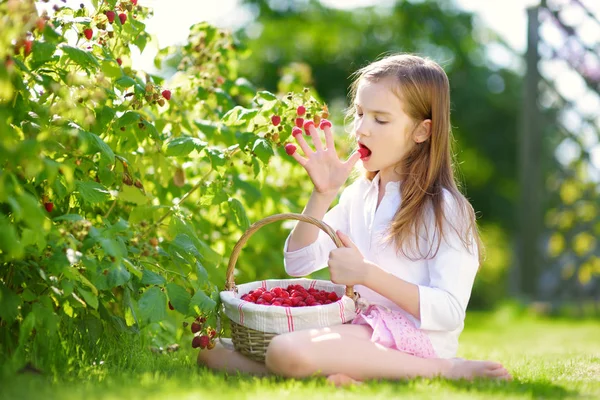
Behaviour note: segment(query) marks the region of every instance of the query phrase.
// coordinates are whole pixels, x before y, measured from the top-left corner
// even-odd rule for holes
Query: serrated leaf
[[[107,279],[107,283],[110,288],[120,286],[124,284],[130,280],[131,275],[120,263],[117,267],[112,269],[108,274]]]
[[[124,89],[132,86],[137,85],[137,82],[132,78],[128,76],[121,76],[123,77],[116,79],[115,83],[119,88]]]
[[[166,285],[167,291],[168,296],[172,306],[178,311],[184,314],[188,313],[191,296],[184,288],[174,283],[170,283]]]
[[[188,312],[190,316],[191,315],[196,315],[212,313],[215,309],[216,305],[216,302],[208,296],[201,290],[197,290],[193,297],[191,298]]]
[[[91,70],[95,67],[100,67],[100,65],[94,56],[87,52],[77,48],[65,45],[64,44],[61,48],[67,57],[83,68],[87,70]]]
[[[205,148],[205,150],[204,150],[208,157],[212,165],[213,169],[216,169],[225,165],[227,161],[225,154],[221,151],[217,149],[213,148]]]
[[[141,320],[147,323],[157,322],[166,319],[166,307],[167,299],[165,294],[157,287],[152,287],[145,291],[139,299],[138,303]]]
[[[92,151],[87,154],[92,154],[99,151],[109,162],[114,163],[115,156],[113,151],[100,137],[93,133],[85,131],[80,131],[79,136],[83,139],[84,143],[87,143]]]
[[[261,91],[257,93],[257,97],[268,101],[277,100],[277,99],[276,95],[268,91]]]
[[[264,164],[268,164],[269,159],[274,155],[274,151],[268,141],[263,138],[260,138],[255,141],[252,150],[256,155]]]
[[[98,300],[97,296],[90,292],[84,289],[78,287],[77,290],[83,298],[86,304],[95,309],[99,308],[98,307]]]
[[[129,125],[133,123],[139,122],[139,121],[141,117],[139,113],[131,111],[129,111],[125,113],[118,119],[117,124],[118,128]]]
[[[229,206],[232,211],[235,218],[236,223],[244,232],[249,228],[250,224],[249,219],[248,221],[247,215],[243,206],[240,201],[234,198],[229,198],[228,203]]]
[[[105,202],[110,199],[110,194],[108,190],[102,185],[96,182],[90,181],[76,181],[76,187],[84,202],[94,204]]]
[[[181,136],[173,139],[169,141],[166,145],[166,150],[165,152],[167,156],[174,157],[172,156],[180,157],[189,155],[192,151],[196,150],[199,152],[207,146],[207,143],[197,138],[189,136]]]
[[[166,281],[162,276],[149,270],[150,269],[144,269],[143,272],[142,276],[141,283],[145,285],[147,284],[154,285],[161,285],[165,283]]]
[[[221,120],[231,126],[237,126],[242,125],[246,123],[255,116],[256,116],[259,110],[255,110],[245,108],[241,106],[236,106],[225,114]]]

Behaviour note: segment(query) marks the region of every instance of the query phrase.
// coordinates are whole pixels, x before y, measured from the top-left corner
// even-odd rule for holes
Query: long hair
[[[443,69],[434,61],[414,55],[406,54],[394,54],[376,61],[360,69],[353,74],[354,79],[350,87],[350,106],[347,110],[346,117],[353,117],[355,113],[354,103],[360,82],[376,82],[385,78],[393,78],[392,92],[398,96],[404,106],[404,112],[412,119],[416,126],[425,119],[431,119],[431,133],[429,138],[421,143],[416,143],[395,168],[399,169],[402,177],[402,182],[400,186],[401,206],[396,212],[384,238],[387,243],[394,239],[396,250],[411,259],[427,259],[436,257],[442,240],[448,237],[448,227],[455,232],[466,249],[472,252],[476,250],[482,260],[481,243],[473,207],[461,192],[455,179],[453,167],[452,136],[450,121],[450,94],[448,78]],[[364,175],[370,182],[379,171],[365,171]],[[421,246],[425,243],[427,248],[424,252]]]

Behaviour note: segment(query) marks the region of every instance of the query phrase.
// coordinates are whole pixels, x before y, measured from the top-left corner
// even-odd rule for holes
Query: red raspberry
[[[301,135],[302,133],[302,129],[299,127],[295,127],[297,126],[293,127],[292,131],[292,135],[295,137],[297,135]]]
[[[311,120],[309,120],[304,123],[304,127],[306,135],[310,135],[309,130],[309,129],[311,125],[314,126],[314,122]]]
[[[361,157],[361,158],[365,157],[369,155],[369,150],[365,148],[361,148],[357,151],[360,153]]]
[[[86,28],[88,29],[84,29],[83,34],[84,32],[85,37],[90,41],[93,36],[93,30],[90,28]]]
[[[116,59],[116,60],[119,66],[123,65],[122,64],[122,60],[119,58]]]
[[[50,213],[52,212],[54,206],[52,202],[48,202],[44,203],[44,206],[47,212]]]
[[[192,342],[192,346],[193,348],[197,348],[200,347],[201,343],[201,341],[200,337],[197,336],[193,338]]]
[[[263,294],[262,293],[261,298],[264,300],[268,302],[271,302],[273,299],[273,295],[271,293],[267,292]]]
[[[171,91],[169,90],[163,90],[161,94],[162,94],[162,95],[166,100],[170,100],[171,98]]]
[[[303,116],[305,114],[306,110],[306,108],[302,105],[300,105],[297,109],[297,115],[299,116]]]
[[[200,331],[202,329],[202,325],[196,322],[193,322],[191,326],[191,331],[192,333],[196,333]]]
[[[138,1],[139,0],[131,0],[131,2],[133,5],[137,5]]]
[[[296,150],[296,146],[294,144],[290,143],[289,143],[285,145],[285,150],[288,155],[290,155],[294,154]]]
[[[24,43],[24,55],[26,56],[30,54],[31,53],[33,41],[29,40],[26,40]]]
[[[127,15],[123,13],[120,13],[119,15],[119,19],[122,25],[126,22],[127,18]]]
[[[292,306],[299,306],[297,305],[301,302],[301,298],[297,297],[294,297],[290,298],[290,299]]]
[[[105,14],[110,24],[113,24],[116,15],[114,11],[109,11],[111,10],[107,11],[106,10]]]
[[[278,126],[279,125],[281,121],[281,117],[277,115],[273,115],[271,118],[271,121],[274,126]]]
[[[339,299],[336,293],[334,292],[330,292],[327,297],[327,298],[333,302],[334,301],[340,300]]]
[[[205,349],[203,348],[207,348],[210,342],[210,338],[208,336],[204,335],[200,336],[200,348]]]
[[[300,301],[299,303],[298,301],[297,307],[304,307],[308,305],[303,301]]]
[[[320,129],[324,130],[325,127],[330,127],[330,129],[332,125],[331,122],[326,119],[322,119],[319,126],[320,128]]]
[[[295,125],[300,128],[302,128],[304,123],[304,119],[300,117],[299,117],[295,119]]]
[[[282,303],[278,301],[276,301],[272,302],[272,305],[275,306],[281,306],[282,304]]]
[[[274,288],[270,291],[278,296],[280,296],[282,291],[282,288],[278,287],[276,287]]]

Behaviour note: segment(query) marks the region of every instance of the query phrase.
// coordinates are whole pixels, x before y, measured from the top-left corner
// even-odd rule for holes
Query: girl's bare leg
[[[317,375],[328,376],[331,383],[342,385],[368,379],[403,379],[417,377],[433,377],[440,376],[452,379],[472,379],[476,377],[483,377],[499,379],[511,379],[510,375],[499,363],[487,361],[475,361],[456,359],[427,359],[414,356],[399,351],[386,348],[370,341],[372,329],[364,325],[352,325],[347,324],[323,329],[299,331],[275,336],[268,347],[266,358],[266,366],[269,371],[283,376],[301,378]]]
[[[200,351],[197,359],[198,365],[205,366],[211,369],[231,373],[236,373],[238,372],[261,376],[271,375],[264,364],[251,360],[240,353],[232,349],[226,348],[217,340],[215,347],[209,351],[205,349]]]

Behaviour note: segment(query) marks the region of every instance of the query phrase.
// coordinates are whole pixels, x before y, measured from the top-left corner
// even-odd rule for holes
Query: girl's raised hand
[[[343,185],[346,181],[353,167],[360,158],[360,154],[357,150],[345,161],[341,161],[338,156],[335,147],[331,128],[331,124],[328,120],[322,119],[320,125],[319,130],[315,127],[313,121],[307,121],[304,125],[305,131],[309,133],[314,146],[314,150],[310,147],[304,138],[302,128],[294,127],[292,133],[304,153],[304,157],[295,151],[295,146],[291,144],[286,145],[286,151],[305,168],[314,185],[316,191],[320,193],[326,193],[337,192]],[[322,129],[325,135],[325,147],[322,143],[319,132]]]

